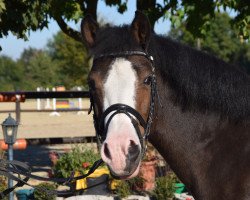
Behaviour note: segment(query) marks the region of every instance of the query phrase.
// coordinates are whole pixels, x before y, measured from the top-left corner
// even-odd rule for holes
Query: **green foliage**
[[[0,176],[0,193],[5,190],[7,189],[7,178],[4,176]],[[1,149],[0,150],[0,159],[5,159],[6,161],[6,158],[5,151]],[[9,198],[7,196],[3,198],[3,200],[7,200]]]
[[[170,173],[165,176],[157,178],[156,179],[156,186],[152,194],[153,194],[154,198],[155,196],[157,200],[166,200],[166,198],[172,198],[174,197],[175,185],[174,185],[178,180],[175,174],[171,173]]]
[[[23,72],[22,68],[16,64],[17,63],[10,58],[5,56],[0,56],[0,91],[13,91],[18,89],[20,85],[20,82],[22,78]]]
[[[140,193],[142,191],[139,191],[143,186],[144,179],[138,176],[131,179],[125,180],[120,180],[120,181],[116,189],[115,190],[115,194],[116,194],[121,198],[126,198],[127,196]]]
[[[0,192],[1,192],[7,189],[7,181],[6,177],[2,176],[0,176]],[[8,199],[7,196],[3,198],[3,200],[7,200]]]
[[[225,9],[231,8],[231,10],[233,10],[237,13],[235,17],[230,20],[231,24],[233,25],[237,32],[237,35],[239,35],[243,37],[245,39],[249,39],[250,33],[250,25],[249,27],[250,21],[250,10],[249,1],[245,0],[240,0],[242,1],[236,0],[230,0],[226,1],[215,1],[217,2],[217,6],[218,8],[222,6],[225,12],[227,10]]]
[[[77,41],[76,41],[63,33],[64,32],[58,32],[54,37],[48,44],[50,55],[53,61],[57,63],[59,71],[59,76],[60,84],[65,86],[68,88],[70,88],[77,85],[86,85],[87,83],[87,75],[89,71],[89,58],[87,54],[86,48],[84,48],[83,44]]]
[[[68,21],[72,20],[76,23],[84,16],[88,13],[92,15],[96,20],[97,16],[97,8],[98,0],[71,0],[67,1],[55,0],[35,0],[31,1],[21,0],[0,0],[0,38],[8,35],[10,31],[19,38],[27,39],[27,36],[30,30],[40,30],[48,26],[50,17],[56,20],[62,31],[71,37],[78,41],[81,41],[81,37],[79,32],[71,28],[67,25]],[[227,1],[217,0],[210,1],[204,0],[185,0],[181,1],[173,0],[156,1],[137,0],[136,3],[137,9],[142,11],[148,15],[152,26],[154,26],[155,22],[162,17],[170,19],[173,25],[178,26],[181,22],[185,21],[187,25],[187,30],[191,32],[196,37],[204,37],[206,34],[210,26],[210,21],[215,17],[215,13],[222,10],[224,11],[233,10],[236,16],[230,21],[233,26],[237,28],[237,35],[241,35],[246,39],[248,39],[250,34],[250,7],[248,1],[228,0]],[[127,10],[127,0],[105,0],[106,6],[115,6],[118,12],[122,13]]]
[[[27,39],[27,33],[31,30],[35,30],[40,29],[40,30],[47,26],[48,22],[48,18],[49,6],[48,1],[42,0],[43,1],[37,0],[29,1],[21,0],[23,1],[17,0],[1,0],[0,3],[0,37],[7,36],[9,31],[10,31],[19,38],[22,38]]]
[[[0,0],[0,13],[1,13],[5,10],[6,10],[5,4],[3,0]]]
[[[64,85],[68,89],[69,89],[75,86],[87,86],[87,75],[89,71],[89,58],[86,50],[81,43],[76,41],[63,33],[59,31],[48,44],[46,50],[40,50],[32,48],[25,49],[21,55],[20,59],[15,61],[8,57],[4,56],[0,56],[0,91],[30,90],[36,90],[37,87],[53,87],[57,85]]]
[[[78,145],[76,145],[71,151],[60,156],[55,166],[54,165],[55,176],[58,177],[63,177],[65,178],[70,176],[72,172],[76,172],[77,171],[81,173],[82,174],[86,173],[86,172],[93,163],[99,159],[100,159],[100,154],[96,153],[91,149],[87,149],[82,146]],[[86,163],[90,163],[86,166],[85,165]]]
[[[237,34],[238,34],[236,30],[232,28],[230,24],[231,18],[225,13],[216,13],[214,20],[210,22],[210,29],[206,32],[206,36],[204,38],[200,38],[201,48],[203,50],[211,53],[227,62],[236,64],[244,68],[250,72],[250,43],[245,42],[240,39]],[[197,39],[187,30],[185,22],[180,27],[176,28],[172,28],[169,34],[171,37],[195,47],[197,44]]]
[[[47,3],[50,4],[50,15],[55,18],[59,17],[57,16],[62,16],[67,20],[73,20],[77,23],[82,16],[83,16],[85,8],[80,3],[80,1],[66,1],[56,0],[52,0]]]
[[[141,175],[137,176],[131,179],[127,180],[128,184],[129,183],[131,190],[135,191],[134,192],[134,193],[137,192],[141,192],[143,189],[143,185],[146,180],[142,177],[139,176]]]
[[[17,63],[22,68],[23,72],[22,83],[21,82],[22,87],[26,89],[27,90],[34,90],[38,87],[49,87],[54,86],[60,84],[59,80],[58,79],[58,66],[56,62],[54,62],[50,56],[47,51],[34,49],[32,48],[28,48],[30,49],[25,49]]]
[[[112,6],[116,6],[118,11],[118,12],[122,14],[123,13],[127,10],[127,1],[125,0],[105,0],[106,5],[111,7]]]
[[[192,33],[196,37],[203,37],[207,35],[207,31],[211,28],[210,23],[214,18],[217,12],[223,11],[234,10],[236,14],[235,18],[231,20],[231,24],[238,30],[236,35],[241,35],[245,38],[249,38],[250,29],[249,28],[250,19],[249,16],[250,10],[249,3],[246,1],[228,0],[230,1],[221,1],[217,0],[213,1],[199,0],[201,1],[189,0],[182,1],[182,6],[184,10],[185,14],[185,18],[186,26],[187,30]]]
[[[131,191],[131,187],[128,181],[122,180],[119,184],[119,186],[117,188],[115,192],[120,198],[124,198],[128,197],[128,196],[133,194],[132,189]]]
[[[56,190],[57,186],[56,184],[49,183],[43,182],[45,183],[41,183],[37,185],[34,191],[34,199],[39,200],[56,200],[56,194],[49,191]]]

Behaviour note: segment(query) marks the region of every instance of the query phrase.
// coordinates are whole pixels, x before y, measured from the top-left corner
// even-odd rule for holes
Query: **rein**
[[[119,57],[123,57],[135,55],[142,56],[146,57],[150,62],[151,67],[150,84],[151,88],[150,107],[148,116],[146,122],[143,118],[139,112],[133,108],[125,104],[119,104],[121,103],[114,104],[107,108],[102,114],[99,119],[96,113],[94,103],[94,99],[90,91],[90,99],[91,103],[89,113],[93,110],[93,118],[97,136],[101,143],[106,139],[108,128],[110,123],[114,116],[121,113],[127,115],[130,119],[136,131],[138,137],[140,141],[142,149],[141,153],[141,157],[143,157],[146,151],[148,138],[153,120],[155,103],[155,97],[157,93],[156,82],[156,77],[155,72],[154,61],[153,57],[142,51],[125,51],[123,52],[106,54],[102,54],[94,57],[94,60],[110,57],[113,58]],[[144,130],[144,135],[140,132],[139,124]],[[108,118],[105,124],[106,117]],[[90,89],[91,92],[91,86]]]
[[[28,181],[30,178],[38,180],[43,181],[53,182],[62,185],[66,185],[71,182],[88,177],[91,174],[103,163],[102,159],[99,160],[94,163],[88,172],[89,173],[79,176],[75,177],[73,172],[72,172],[70,177],[66,178],[46,178],[31,174],[31,167],[25,163],[16,160],[10,161],[2,160],[1,158],[0,163],[0,175],[6,176],[6,177],[18,182],[13,186],[14,187],[8,188],[0,193],[0,199],[12,192],[15,188],[24,186],[25,185],[31,186],[32,188],[36,188],[36,186],[29,184]],[[42,189],[48,193],[51,194],[55,194],[58,196],[63,196],[72,194],[73,193],[69,190],[60,191],[54,190],[50,190]],[[87,189],[89,188],[85,188],[83,189],[77,191],[82,191]],[[24,175],[24,178],[20,177]],[[41,190],[40,187],[39,190]]]

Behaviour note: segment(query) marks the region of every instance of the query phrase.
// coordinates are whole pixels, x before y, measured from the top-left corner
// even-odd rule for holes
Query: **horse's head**
[[[98,24],[88,15],[82,22],[81,29],[83,37],[88,47],[94,58],[92,68],[89,77],[89,83],[92,107],[93,105],[95,126],[97,133],[102,141],[101,154],[103,160],[109,167],[114,176],[122,178],[129,178],[137,175],[141,159],[144,153],[146,136],[150,130],[151,118],[153,114],[155,83],[154,69],[151,57],[146,53],[149,41],[151,29],[147,17],[141,13],[137,12],[131,26],[99,28]]]

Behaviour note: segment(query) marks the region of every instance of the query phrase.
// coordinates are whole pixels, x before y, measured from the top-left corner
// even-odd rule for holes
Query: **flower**
[[[54,175],[53,170],[49,169],[47,173],[49,178],[52,178]]]
[[[49,157],[53,165],[54,166],[55,166],[59,158],[59,156],[57,152],[50,152],[49,155]]]
[[[83,168],[88,168],[90,165],[90,163],[88,162],[83,162],[82,165]]]

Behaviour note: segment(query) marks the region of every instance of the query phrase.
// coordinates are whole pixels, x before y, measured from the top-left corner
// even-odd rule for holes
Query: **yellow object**
[[[120,185],[121,181],[121,180],[116,179],[112,179],[110,185],[110,189],[113,190],[114,190]]]
[[[56,105],[56,108],[59,109],[66,109],[71,107],[67,104],[63,105],[63,104],[59,105]]]
[[[104,174],[109,174],[109,170],[106,168],[99,168],[101,169],[96,169],[92,174],[87,177],[91,178],[95,178],[100,176]],[[76,190],[78,190],[82,189],[87,188],[87,185],[86,178],[78,180],[76,182]],[[75,176],[79,176],[80,174],[81,173],[77,172],[76,171]]]

